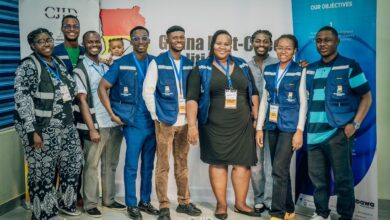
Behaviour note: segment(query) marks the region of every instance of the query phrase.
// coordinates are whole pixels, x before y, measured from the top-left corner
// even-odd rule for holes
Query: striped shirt
[[[325,109],[325,89],[327,81],[328,76],[333,67],[334,68],[333,64],[337,57],[334,60],[328,63],[325,63],[321,60],[314,74],[313,85],[313,93],[311,105],[309,110],[308,133],[308,146],[312,145],[324,143],[336,133],[337,129],[329,125],[327,115]],[[370,91],[370,88],[367,80],[359,64],[355,62],[345,65],[349,65],[349,85],[354,95],[359,96],[363,95]]]

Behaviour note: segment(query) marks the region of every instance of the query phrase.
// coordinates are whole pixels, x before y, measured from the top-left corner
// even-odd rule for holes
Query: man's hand
[[[100,141],[101,137],[99,133],[96,129],[92,129],[94,130],[90,130],[89,133],[90,138],[93,143],[98,143]]]
[[[124,125],[123,121],[117,116],[114,114],[112,114],[111,117],[111,121],[115,122],[120,125],[122,125],[120,126]]]
[[[303,68],[306,68],[309,64],[310,63],[306,60],[300,60],[299,62],[299,66]]]
[[[34,144],[33,145],[36,149],[40,149],[44,147],[42,146],[44,146],[43,141],[39,134],[36,132],[34,132],[33,137]]]
[[[352,137],[355,134],[356,130],[352,123],[350,123],[346,125],[344,129],[344,132],[346,136],[348,139]]]
[[[263,132],[262,130],[258,130],[257,132],[256,130],[256,141],[257,145],[261,148],[263,148],[264,144],[263,146]]]

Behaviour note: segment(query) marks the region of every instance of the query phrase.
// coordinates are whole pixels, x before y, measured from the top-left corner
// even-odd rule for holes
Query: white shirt
[[[102,63],[96,64],[89,58],[86,55],[83,60],[83,63],[86,68],[90,83],[93,105],[95,110],[97,123],[98,123],[99,127],[114,127],[119,125],[112,121],[111,121],[110,117],[100,100],[97,92],[100,81],[109,68],[108,66]],[[80,93],[87,94],[86,88],[84,86],[80,78],[74,73],[74,78],[76,82],[77,93],[80,94]]]
[[[158,79],[158,72],[157,63],[153,60],[152,60],[149,65],[145,79],[143,85],[143,96],[146,106],[150,113],[153,120],[158,120],[158,118],[156,112],[155,96],[154,94],[155,92]],[[172,126],[182,126],[186,124],[187,124],[186,114],[179,114],[178,112],[176,123]],[[179,83],[180,83],[176,75],[174,73],[176,81],[177,91],[178,92],[177,97],[180,97],[180,87]],[[180,60],[174,60],[175,64],[178,70],[180,67]],[[179,98],[177,101],[179,106]],[[181,86],[185,86],[187,85],[183,85]]]

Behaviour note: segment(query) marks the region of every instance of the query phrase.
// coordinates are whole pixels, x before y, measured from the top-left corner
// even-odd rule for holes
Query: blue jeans
[[[342,219],[352,219],[355,206],[354,185],[352,169],[352,149],[353,143],[352,138],[348,139],[344,133],[344,129],[340,128],[334,136],[324,143],[315,145],[310,145],[308,152],[308,161],[309,175],[315,189],[314,192],[314,200],[316,208],[316,213],[321,216],[326,218],[330,214],[329,203],[331,180],[331,168],[334,174],[335,188],[337,199],[337,211],[341,218]]]
[[[123,132],[126,142],[126,154],[124,171],[125,193],[125,200],[126,206],[131,207],[137,207],[136,187],[136,183],[138,168],[138,161],[141,156],[141,166],[140,173],[141,177],[140,196],[140,201],[150,203],[150,196],[152,188],[152,177],[154,165],[154,161],[156,148],[156,138],[155,134],[154,127],[148,128],[140,128],[128,126],[123,126]]]
[[[270,212],[269,212],[271,216],[283,219],[286,212],[293,213],[295,209],[295,207],[292,196],[290,173],[290,167],[291,159],[293,154],[292,147],[292,140],[294,133],[289,133],[276,130],[271,131],[267,131],[266,134],[268,137],[271,156],[272,166],[273,189],[272,194],[272,202]]]
[[[271,208],[272,194],[272,168],[270,152],[267,136],[264,139],[264,147],[262,148],[257,147],[256,151],[258,158],[258,163],[254,166],[251,167],[251,181],[254,194],[254,204],[264,204],[267,208]]]

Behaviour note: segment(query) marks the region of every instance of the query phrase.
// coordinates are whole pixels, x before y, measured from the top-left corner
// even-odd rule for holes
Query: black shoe
[[[262,203],[258,203],[260,204],[255,204],[254,208],[255,212],[260,214],[266,210],[268,208]]]
[[[160,212],[157,220],[171,220],[170,216],[170,212],[169,208],[161,208],[159,212]]]
[[[261,217],[261,214],[256,212],[254,211],[256,210],[254,210],[250,212],[244,211],[239,209],[235,207],[234,208],[234,212],[242,214],[249,216],[257,217]]]
[[[86,210],[87,215],[91,217],[98,218],[102,217],[102,215],[100,211],[96,208],[94,208]]]
[[[194,204],[190,203],[188,204],[179,204],[177,208],[176,207],[176,212],[180,213],[184,213],[191,216],[198,216],[202,214],[202,211],[195,206]]]
[[[104,205],[105,207],[111,209],[119,211],[124,210],[126,210],[126,206],[119,203],[115,201],[110,205]]]
[[[159,215],[159,210],[158,210],[154,207],[153,206],[149,201],[149,203],[143,202],[139,202],[138,205],[139,210],[147,213],[151,215]]]
[[[227,213],[218,213],[220,214],[214,213],[214,216],[218,219],[224,220],[227,219],[228,215]]]
[[[128,213],[130,218],[136,220],[142,220],[142,215],[140,211],[137,207],[127,207],[127,213]]]

